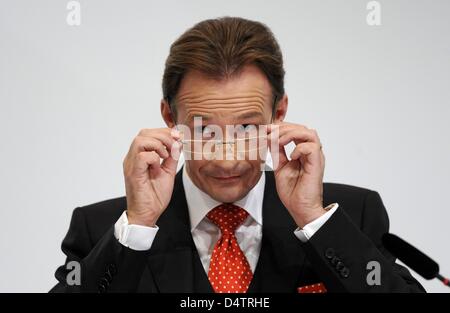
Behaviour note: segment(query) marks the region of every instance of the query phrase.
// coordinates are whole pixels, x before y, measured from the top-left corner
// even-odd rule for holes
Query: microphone
[[[382,242],[385,248],[397,258],[424,278],[428,280],[436,278],[440,280],[446,286],[450,287],[450,282],[448,278],[446,278],[439,274],[439,265],[435,261],[413,246],[394,234],[387,233],[382,236]]]

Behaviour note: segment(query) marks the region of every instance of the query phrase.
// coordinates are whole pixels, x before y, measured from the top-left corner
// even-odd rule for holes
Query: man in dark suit
[[[221,18],[201,22],[184,33],[171,47],[164,74],[161,113],[168,128],[142,130],[134,140],[124,161],[126,196],[75,209],[68,233],[61,246],[68,259],[55,273],[59,283],[51,290],[55,292],[357,292],[422,292],[424,288],[382,247],[381,236],[388,231],[388,216],[378,193],[362,188],[322,182],[326,159],[317,132],[304,126],[285,122],[288,100],[284,90],[284,72],[281,51],[270,30],[264,24],[239,18]],[[264,164],[268,144],[274,163],[273,172]],[[187,162],[177,174],[178,159],[182,151]],[[79,264],[80,281],[72,280],[74,264]],[[292,141],[295,145],[293,152],[287,157],[284,146]]]

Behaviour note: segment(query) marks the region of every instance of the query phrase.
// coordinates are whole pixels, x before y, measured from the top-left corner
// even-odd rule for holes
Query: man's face
[[[255,66],[246,66],[240,74],[230,79],[218,81],[210,79],[203,74],[195,71],[190,72],[184,77],[177,95],[177,124],[185,125],[191,129],[192,134],[197,131],[204,132],[209,129],[208,125],[216,125],[220,127],[225,135],[227,125],[240,128],[250,129],[271,123],[273,99],[270,84],[264,74]],[[186,161],[186,170],[195,185],[216,200],[224,203],[237,201],[242,198],[255,186],[261,175],[261,158],[258,152],[258,157],[241,160],[225,158],[196,160],[192,158]],[[201,117],[202,123],[200,129],[194,129],[194,117]]]

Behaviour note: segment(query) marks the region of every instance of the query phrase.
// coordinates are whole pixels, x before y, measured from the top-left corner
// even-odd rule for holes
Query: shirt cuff
[[[159,229],[155,224],[155,227],[150,227],[139,225],[129,225],[126,211],[124,211],[114,226],[114,234],[117,240],[123,245],[133,250],[139,251],[143,251],[148,250],[151,248],[153,241]]]
[[[297,228],[294,232],[295,236],[301,241],[303,242],[307,242],[327,221],[333,214],[337,209],[340,205],[338,203],[334,203],[329,205],[324,209],[328,211],[313,221],[309,223],[302,228]]]

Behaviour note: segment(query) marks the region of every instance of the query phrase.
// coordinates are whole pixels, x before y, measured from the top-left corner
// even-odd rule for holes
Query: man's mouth
[[[234,175],[230,176],[211,176],[216,180],[222,182],[234,182],[240,179],[240,176],[238,175]]]

